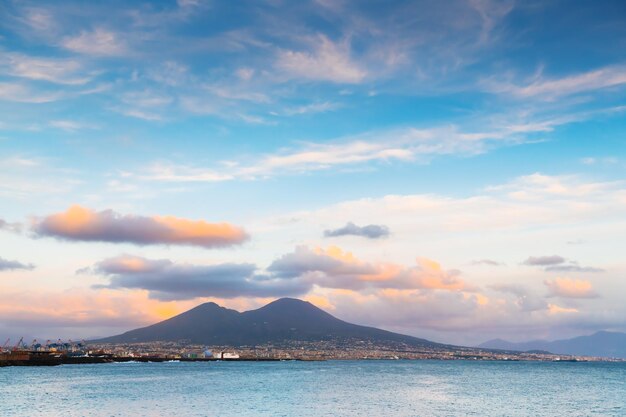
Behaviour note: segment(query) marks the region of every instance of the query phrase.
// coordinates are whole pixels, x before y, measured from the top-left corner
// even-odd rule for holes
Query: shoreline
[[[114,358],[106,357],[66,357],[64,358],[51,358],[48,360],[22,360],[0,361],[0,367],[48,366],[72,365],[95,364],[128,363],[171,363],[216,362],[289,362],[293,361],[300,362],[314,362],[337,361],[347,362],[354,361],[443,361],[447,362],[451,361],[476,362],[515,362],[552,363],[624,363],[626,360],[608,358],[601,360],[567,359],[559,360],[544,360],[536,359],[532,360],[504,359],[475,360],[459,358],[441,359],[434,358],[414,359],[400,358],[402,359],[388,359],[358,358],[348,359],[344,358],[338,359],[311,359],[295,358],[291,359],[277,358],[230,358],[226,359],[210,358],[177,358],[155,357],[118,357]]]

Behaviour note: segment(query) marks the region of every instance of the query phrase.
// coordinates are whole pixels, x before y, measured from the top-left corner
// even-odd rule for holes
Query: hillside
[[[178,341],[185,340],[195,344],[241,346],[247,346],[271,343],[276,344],[291,341],[319,341],[332,340],[339,343],[356,339],[380,343],[391,343],[433,347],[444,346],[427,340],[395,333],[375,328],[352,324],[338,319],[308,302],[284,297],[256,310],[240,312],[222,307],[214,303],[205,303],[179,315],[158,323],[97,341],[111,343],[129,343],[159,341]]]

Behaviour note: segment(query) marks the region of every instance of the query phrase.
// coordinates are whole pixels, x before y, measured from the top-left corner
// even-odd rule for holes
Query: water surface
[[[547,363],[523,362],[420,361],[330,361],[326,362],[286,362],[140,363],[0,368],[0,416],[80,416],[101,417],[124,416],[227,416],[466,416],[626,416],[626,363]]]

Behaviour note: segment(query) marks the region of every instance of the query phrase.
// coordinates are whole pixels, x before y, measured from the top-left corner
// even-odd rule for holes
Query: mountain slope
[[[356,325],[340,320],[307,302],[295,299],[282,298],[256,310],[247,311],[242,313],[221,307],[214,303],[205,303],[179,315],[153,325],[127,332],[123,334],[98,340],[97,342],[122,343],[161,341],[177,341],[184,340],[197,344],[238,346],[263,344],[268,343],[279,344],[286,341],[314,341],[333,340],[339,342],[357,339],[375,342],[387,342],[427,347],[445,346],[430,341],[370,327]]]
[[[480,348],[510,350],[521,351],[540,350],[560,354],[565,354],[587,356],[626,358],[626,333],[600,331],[591,335],[553,341],[538,340],[519,343],[510,342],[500,339],[491,340],[479,345]]]

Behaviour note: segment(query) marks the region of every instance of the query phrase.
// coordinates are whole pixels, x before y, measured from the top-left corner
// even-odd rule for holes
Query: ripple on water
[[[130,416],[158,417],[175,415],[182,417],[209,416],[239,417],[256,416],[408,416],[526,416],[530,415],[553,416],[623,416],[626,409],[626,364],[608,363],[528,363],[441,361],[331,361],[327,362],[224,363],[149,363],[63,366],[48,368],[0,368],[0,416],[46,417],[59,415],[93,417]]]

